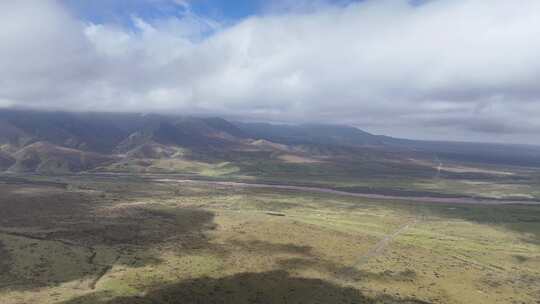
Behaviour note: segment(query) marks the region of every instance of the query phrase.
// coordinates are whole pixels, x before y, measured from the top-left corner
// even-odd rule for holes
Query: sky
[[[218,116],[234,119],[283,123],[331,123],[352,125],[374,133],[409,138],[540,144],[540,0],[366,0],[362,1],[340,0],[238,0],[21,0],[0,2],[0,107],[77,111],[147,112]]]

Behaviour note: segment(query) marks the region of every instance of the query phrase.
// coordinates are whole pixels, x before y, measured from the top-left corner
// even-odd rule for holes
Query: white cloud
[[[12,101],[3,99],[0,99],[0,107],[9,107],[14,105],[14,103]]]
[[[168,111],[218,114],[287,121],[317,121],[350,123],[373,130],[405,136],[437,136],[444,134],[457,139],[510,140],[526,141],[535,137],[529,133],[540,131],[540,62],[537,58],[540,51],[540,2],[535,0],[513,1],[438,0],[414,7],[404,0],[365,1],[345,6],[310,6],[310,10],[274,10],[267,15],[253,17],[228,27],[192,13],[186,4],[184,16],[150,21],[133,16],[136,29],[128,29],[109,24],[87,24],[75,19],[54,1],[21,1],[0,3],[0,62],[4,76],[0,81],[0,99],[13,101],[16,105],[49,108],[125,111]]]

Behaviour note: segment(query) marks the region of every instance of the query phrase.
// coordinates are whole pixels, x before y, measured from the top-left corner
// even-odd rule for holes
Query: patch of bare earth
[[[306,163],[319,163],[323,161],[312,158],[297,155],[289,154],[283,154],[285,155],[280,155],[278,158],[283,161],[289,163],[301,163],[299,164]]]

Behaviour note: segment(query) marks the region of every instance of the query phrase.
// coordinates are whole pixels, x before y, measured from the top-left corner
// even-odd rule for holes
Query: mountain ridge
[[[316,124],[282,125],[266,123],[233,122],[217,117],[203,117],[126,113],[88,113],[48,112],[13,110],[0,110],[0,169],[18,172],[77,172],[102,168],[116,159],[190,159],[210,161],[229,161],[243,157],[270,158],[311,162],[339,156],[354,157],[363,153],[372,153],[374,158],[390,152],[399,157],[413,153],[414,157],[451,159],[481,163],[493,163],[520,166],[540,166],[540,147],[534,146],[411,140],[371,134],[351,126]]]

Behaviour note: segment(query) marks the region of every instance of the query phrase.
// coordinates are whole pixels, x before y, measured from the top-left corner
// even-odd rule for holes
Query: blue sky
[[[146,20],[154,20],[172,16],[181,17],[187,10],[175,0],[95,0],[91,1],[85,0],[61,0],[76,16],[84,20],[99,24],[106,23],[114,23],[131,26],[131,16],[135,15]],[[262,0],[192,0],[187,2],[192,13],[202,17],[205,17],[225,23],[234,23],[250,16],[264,14],[274,9],[284,10],[296,8],[303,6],[307,7],[315,5],[325,4],[334,5],[345,5],[358,0],[279,0],[274,1]]]
[[[175,1],[141,0],[96,0],[92,1],[82,0],[63,0],[68,7],[76,14],[83,19],[97,23],[114,22],[125,22],[130,19],[130,15],[136,15],[144,19],[156,19],[169,16],[181,16],[186,10],[180,5],[175,4]],[[220,20],[236,21],[258,13],[259,13],[263,5],[261,0],[239,0],[235,1],[225,0],[197,0],[188,2],[191,10],[198,15]]]
[[[112,1],[104,0],[87,1],[83,0],[61,0],[78,18],[98,24],[109,23],[128,24],[133,14],[145,19],[157,19],[173,15],[179,15],[183,13],[183,9],[171,1],[159,1],[139,0],[116,0]]]

